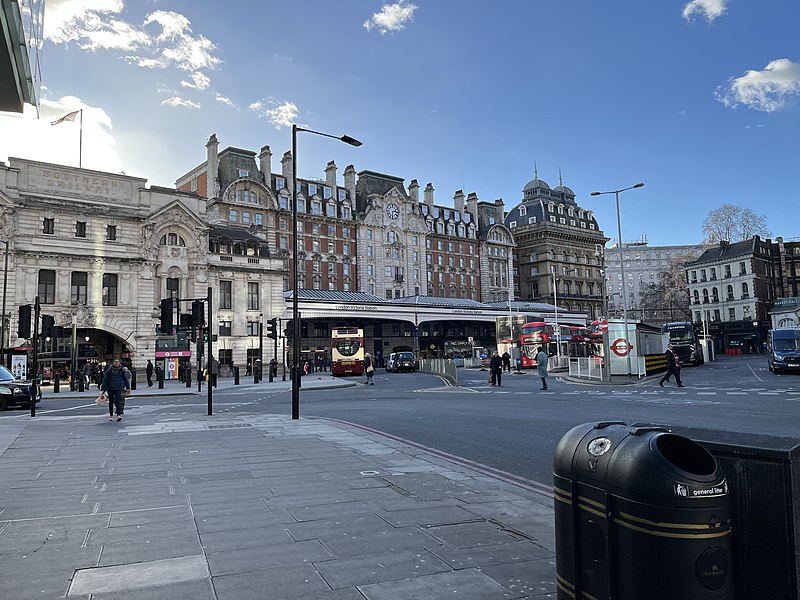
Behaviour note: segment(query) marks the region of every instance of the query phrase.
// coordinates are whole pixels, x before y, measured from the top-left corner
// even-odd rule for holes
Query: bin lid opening
[[[703,476],[713,475],[717,469],[716,460],[708,451],[697,443],[687,438],[673,434],[663,434],[656,436],[655,443],[658,450],[664,458],[680,469],[691,474]]]

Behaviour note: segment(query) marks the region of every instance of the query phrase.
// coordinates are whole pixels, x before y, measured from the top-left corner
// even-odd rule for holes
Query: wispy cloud
[[[702,15],[708,23],[712,23],[716,19],[721,16],[727,11],[727,6],[730,0],[692,0],[684,6],[682,13],[684,19],[690,22],[694,19],[695,15]]]
[[[286,101],[279,104],[277,100],[271,98],[266,103],[263,101],[257,101],[252,103],[248,106],[249,110],[253,111],[261,118],[268,118],[273,125],[279,130],[283,127],[289,127],[297,121],[298,112],[298,108],[294,103]]]
[[[186,16],[170,11],[158,10],[149,14],[141,25],[129,23],[118,17],[124,9],[124,0],[49,0],[46,5],[45,28],[45,38],[56,44],[76,43],[80,48],[92,51],[106,50],[120,52],[120,57],[142,67],[163,69],[172,67],[193,73],[193,82],[182,82],[185,86],[201,90],[209,87],[210,81],[207,76],[199,72],[200,69],[214,69],[223,62],[216,54],[216,46],[204,36],[194,34]]]
[[[233,108],[237,108],[236,104],[229,98],[225,97],[218,93],[215,93],[215,98],[217,102],[227,105]]]
[[[784,58],[771,61],[762,71],[749,70],[741,77],[731,79],[726,86],[720,86],[715,95],[720,102],[731,108],[736,108],[741,105],[768,113],[780,110],[784,107],[789,97],[800,95],[800,64]]]
[[[200,71],[197,71],[192,74],[192,81],[190,82],[185,80],[180,82],[180,85],[187,88],[200,90],[204,90],[208,88],[210,84],[210,79]]]
[[[198,109],[202,106],[199,103],[189,100],[181,98],[177,96],[174,96],[169,98],[162,101],[161,105],[173,107],[184,107],[194,109]]]
[[[386,4],[382,6],[381,11],[373,14],[363,25],[368,31],[375,29],[382,34],[391,33],[404,29],[406,23],[412,20],[414,13],[418,7],[412,4],[406,4],[404,0],[400,0],[394,4]]]

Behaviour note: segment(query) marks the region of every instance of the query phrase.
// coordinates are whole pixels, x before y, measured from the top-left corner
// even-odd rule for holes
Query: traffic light
[[[277,341],[277,318],[273,318],[267,321],[268,326],[267,331],[267,337]]]
[[[64,332],[64,327],[60,326],[54,326],[53,329],[53,333],[52,338],[57,339],[65,337]]]
[[[27,339],[31,337],[31,328],[32,306],[29,304],[19,306],[18,323],[18,337]]]
[[[44,337],[53,337],[55,322],[54,317],[51,315],[42,314],[42,328],[41,335]]]
[[[171,335],[174,327],[173,316],[173,298],[163,298],[160,303],[160,330],[162,334]]]
[[[192,302],[192,319],[194,327],[200,328],[205,322],[204,311],[204,304],[201,300],[196,300]]]

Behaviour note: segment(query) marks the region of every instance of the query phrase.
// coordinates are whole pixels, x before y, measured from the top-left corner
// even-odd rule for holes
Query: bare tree
[[[765,216],[755,214],[750,208],[744,208],[730,204],[725,204],[717,209],[710,211],[703,223],[702,230],[708,243],[717,243],[722,240],[731,242],[742,241],[750,238],[754,235],[758,235],[764,238],[769,237],[771,234],[768,228]]]
[[[687,289],[687,279],[685,263],[695,260],[702,250],[698,248],[698,252],[685,254],[672,259],[667,270],[658,272],[659,283],[651,283],[640,288],[639,297],[639,304],[648,321],[656,323],[662,323],[673,321],[691,320],[691,311]]]

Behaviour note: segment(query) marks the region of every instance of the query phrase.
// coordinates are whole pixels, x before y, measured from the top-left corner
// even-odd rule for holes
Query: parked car
[[[5,367],[0,365],[0,410],[4,410],[8,408],[16,406],[26,408],[30,407],[32,382],[17,380],[11,372]],[[35,400],[38,404],[41,399],[41,389],[36,385]]]
[[[418,363],[413,353],[411,352],[399,352],[394,354],[394,372],[399,372],[403,371],[410,372],[414,372],[418,370]]]
[[[391,353],[386,356],[385,363],[385,368],[387,372],[393,372],[394,368],[395,357],[396,353]]]

